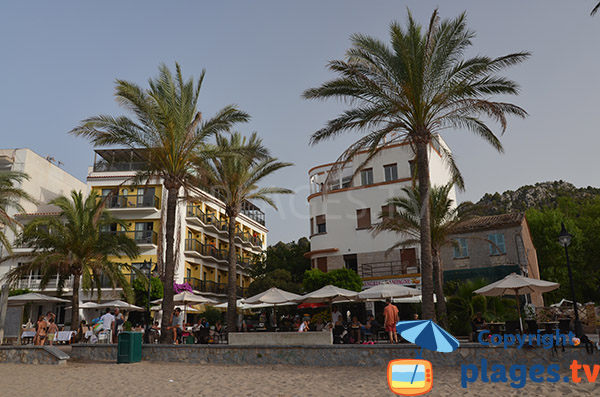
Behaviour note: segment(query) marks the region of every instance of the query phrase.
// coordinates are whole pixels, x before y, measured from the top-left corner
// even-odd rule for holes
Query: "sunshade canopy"
[[[551,291],[559,288],[560,284],[553,282],[525,277],[512,272],[511,274],[500,280],[474,291],[475,293],[488,296],[515,295],[522,295],[537,292],[541,293]]]
[[[327,285],[327,286],[302,296],[299,302],[306,303],[330,302],[334,302],[355,301],[358,295],[358,292],[352,291],[331,285]]]
[[[367,289],[359,293],[358,296],[361,299],[366,299],[379,300],[389,298],[394,298],[409,297],[417,295],[421,295],[421,291],[417,290],[418,289],[395,284],[381,284]]]
[[[29,293],[25,294],[8,297],[8,304],[21,304],[32,303],[36,302],[38,303],[45,302],[62,303],[66,303],[71,301],[64,299],[56,297],[45,295],[38,293]]]
[[[300,295],[292,293],[273,287],[266,291],[245,299],[243,303],[250,304],[263,303],[272,305],[291,302],[295,303],[302,298]]]
[[[218,302],[209,298],[198,295],[185,291],[173,296],[174,303],[179,304],[185,304],[207,303],[214,304]],[[162,299],[157,300],[151,302],[153,303],[162,303]]]
[[[106,302],[98,304],[96,304],[97,309],[98,308],[117,308],[132,311],[144,311],[145,309],[141,307],[120,300],[116,300],[114,301]]]

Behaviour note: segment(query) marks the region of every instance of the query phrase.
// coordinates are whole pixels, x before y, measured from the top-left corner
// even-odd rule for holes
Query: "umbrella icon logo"
[[[416,321],[408,321],[398,322],[396,325],[397,332],[405,339],[421,347],[421,349],[417,354],[416,359],[407,359],[393,360],[389,362],[387,372],[388,384],[393,393],[400,395],[411,396],[425,394],[431,390],[433,385],[433,374],[431,362],[422,359],[422,352],[423,348],[434,351],[447,353],[455,350],[459,345],[459,341],[431,320],[418,320]]]

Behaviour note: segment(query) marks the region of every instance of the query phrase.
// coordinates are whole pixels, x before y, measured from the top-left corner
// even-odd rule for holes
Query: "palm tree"
[[[428,199],[430,181],[428,155],[430,146],[438,141],[440,132],[448,128],[462,128],[475,133],[502,153],[502,144],[486,124],[488,119],[499,123],[505,132],[507,115],[526,116],[525,110],[512,104],[490,100],[493,94],[508,95],[518,94],[518,84],[496,74],[501,70],[524,61],[530,54],[526,51],[493,58],[481,56],[465,59],[464,52],[471,46],[474,33],[467,29],[465,13],[454,19],[441,21],[435,9],[426,31],[415,21],[409,11],[407,29],[394,21],[390,26],[391,47],[378,39],[359,34],[351,35],[352,46],[347,52],[347,59],[328,62],[329,69],[337,73],[340,77],[304,92],[304,97],[310,99],[343,99],[352,106],[312,135],[310,143],[315,144],[349,131],[365,132],[364,136],[343,152],[336,167],[341,168],[351,160],[358,151],[368,149],[368,155],[356,169],[356,174],[386,145],[402,142],[409,144],[416,155],[417,174],[421,200],[426,203]],[[428,205],[420,205],[423,210],[420,216],[420,236],[423,288],[423,318],[434,318],[430,214]],[[442,145],[438,145],[457,185],[462,188],[464,183],[450,152]]]
[[[590,15],[593,16],[597,13],[600,8],[600,2],[592,9],[594,10],[592,10]]]
[[[21,204],[21,200],[25,200],[31,202],[36,202],[32,197],[18,186],[25,180],[29,180],[29,176],[25,173],[13,171],[0,171],[0,225],[4,225],[10,229],[15,235],[19,224],[14,218],[9,215],[9,207],[19,212],[25,212]],[[5,233],[4,229],[0,227],[0,245],[4,246],[9,254],[12,253],[12,246]]]
[[[278,170],[292,165],[291,163],[279,162],[277,158],[272,157],[254,132],[248,140],[237,133],[233,133],[229,139],[218,135],[214,153],[212,157],[198,164],[198,172],[204,186],[212,186],[214,192],[225,204],[225,210],[228,221],[228,241],[229,245],[228,262],[228,307],[226,319],[229,333],[235,329],[236,319],[236,254],[235,250],[236,220],[242,209],[243,203],[251,200],[264,202],[277,210],[275,203],[270,196],[274,194],[288,194],[293,193],[290,189],[275,187],[259,187],[258,184]]]
[[[41,216],[34,219],[25,226],[22,238],[24,246],[32,248],[32,252],[11,255],[7,259],[24,259],[26,263],[11,270],[7,275],[7,280],[14,285],[22,277],[38,271],[41,276],[40,288],[44,289],[52,279],[58,276],[60,292],[69,278],[73,277],[72,316],[72,324],[75,328],[79,323],[79,293],[80,287],[85,291],[97,291],[98,301],[101,297],[101,287],[105,279],[114,287],[121,286],[126,297],[131,300],[133,296],[133,291],[123,271],[135,271],[129,264],[117,264],[108,258],[126,255],[130,260],[138,256],[138,248],[134,240],[121,233],[110,233],[102,231],[116,224],[126,229],[125,221],[112,217],[104,208],[104,203],[94,191],[84,200],[82,192],[71,191],[71,199],[62,195],[48,202],[59,208],[61,212],[59,216]]]
[[[443,268],[440,253],[442,246],[453,244],[449,237],[462,219],[458,217],[462,210],[462,206],[456,207],[449,195],[453,185],[452,183],[441,186],[433,186],[430,190],[429,205],[431,213],[431,235],[432,267],[434,291],[437,298],[437,318],[442,326],[447,327],[447,314],[443,288]],[[390,199],[386,204],[394,207],[395,211],[390,214],[380,214],[381,222],[374,227],[372,232],[376,235],[386,231],[407,235],[409,239],[403,239],[388,249],[388,253],[397,248],[412,246],[419,243],[421,230],[420,223],[421,206],[420,193],[418,187],[402,188],[403,196]]]
[[[90,139],[95,146],[119,145],[135,149],[144,149],[148,153],[146,169],[137,174],[136,181],[148,180],[152,177],[161,178],[167,191],[164,269],[163,275],[164,289],[164,298],[162,304],[163,313],[171,313],[173,309],[173,285],[176,260],[175,241],[176,215],[180,190],[189,188],[192,165],[195,159],[203,154],[204,145],[209,137],[218,133],[229,131],[234,124],[248,121],[250,116],[231,105],[224,107],[213,118],[202,121],[202,115],[197,109],[199,94],[205,74],[203,70],[196,84],[192,78],[184,82],[179,64],[176,64],[176,72],[174,76],[165,64],[159,66],[159,73],[157,77],[149,79],[149,89],[144,89],[133,83],[122,80],[116,80],[116,101],[134,114],[137,120],[131,119],[125,116],[115,117],[104,115],[88,118],[70,132]],[[166,329],[169,325],[169,315],[164,315],[162,321],[162,329]],[[161,341],[166,342],[168,338],[168,333],[163,333]]]

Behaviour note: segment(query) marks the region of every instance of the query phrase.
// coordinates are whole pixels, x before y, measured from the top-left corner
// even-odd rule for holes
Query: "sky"
[[[120,78],[145,86],[149,77],[156,76],[159,64],[180,62],[184,75],[197,77],[203,69],[207,69],[198,108],[205,115],[211,115],[227,104],[234,104],[252,116],[251,122],[238,128],[241,133],[258,132],[275,157],[295,164],[270,177],[266,184],[294,189],[295,195],[277,198],[279,212],[261,206],[266,212],[270,243],[295,240],[308,234],[308,169],[333,160],[360,135],[352,134],[312,147],[308,145],[310,135],[346,108],[341,103],[305,101],[301,92],[336,77],[325,68],[328,60],[343,59],[351,33],[367,34],[387,41],[390,21],[406,22],[407,8],[425,26],[437,5],[442,18],[453,18],[466,10],[468,27],[477,34],[468,55],[498,56],[525,50],[534,53],[528,61],[503,73],[521,84],[521,95],[507,99],[524,108],[530,115],[526,120],[512,118],[501,140],[506,152],[502,155],[469,132],[449,130],[442,135],[452,150],[465,179],[466,189],[457,199],[477,201],[483,194],[515,189],[526,184],[561,179],[579,186],[598,186],[600,134],[598,124],[600,76],[600,15],[589,15],[597,0],[559,1],[540,0],[466,1],[405,1],[305,0],[301,1],[104,1],[100,2],[58,1],[4,2],[0,8],[0,148],[30,148],[41,155],[54,157],[65,170],[84,181],[93,159],[93,147],[85,140],[68,134],[82,119],[99,114],[121,115],[125,113],[114,101],[114,80]]]

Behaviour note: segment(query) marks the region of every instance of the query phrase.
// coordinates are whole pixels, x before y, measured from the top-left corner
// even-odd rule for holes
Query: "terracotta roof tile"
[[[460,223],[456,226],[455,233],[482,229],[490,229],[505,226],[516,225],[521,224],[525,216],[523,212],[512,213],[488,216],[480,216],[468,219]]]

